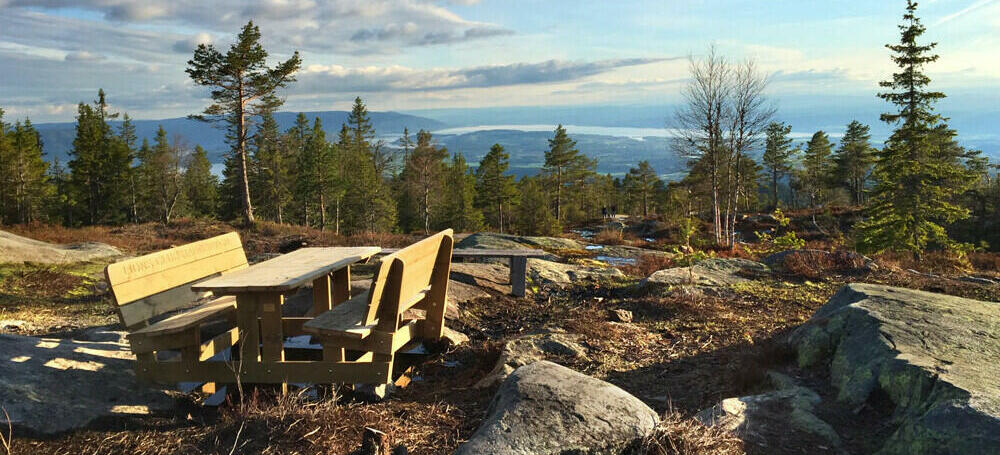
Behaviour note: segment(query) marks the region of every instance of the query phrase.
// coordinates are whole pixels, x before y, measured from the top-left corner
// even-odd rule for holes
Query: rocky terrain
[[[283,397],[264,387],[232,394],[218,406],[206,405],[202,394],[144,388],[135,383],[100,272],[113,255],[50,265],[13,260],[0,265],[0,351],[0,402],[11,416],[15,453],[334,453],[358,453],[366,434],[380,434],[380,443],[396,453],[526,454],[573,453],[714,453],[801,454],[998,453],[1000,429],[1000,331],[1000,288],[995,260],[981,255],[949,267],[939,257],[932,267],[891,256],[868,258],[826,247],[787,252],[761,251],[685,253],[657,242],[654,226],[632,225],[642,237],[607,245],[577,234],[558,238],[479,234],[461,236],[458,248],[541,248],[550,256],[529,261],[529,296],[509,297],[508,268],[502,261],[454,263],[450,285],[449,346],[428,346],[429,355],[416,357],[412,384],[375,403],[347,395],[331,398],[326,392]],[[38,239],[66,243],[100,240],[108,245],[97,250],[138,254],[226,231],[227,226],[193,224],[168,228],[136,226],[117,232],[36,232]],[[412,237],[341,238],[311,231],[292,232],[271,228],[242,232],[248,255],[259,261],[291,245],[408,244]],[[362,270],[353,286],[359,292],[366,284]],[[53,412],[72,418],[48,419]]]

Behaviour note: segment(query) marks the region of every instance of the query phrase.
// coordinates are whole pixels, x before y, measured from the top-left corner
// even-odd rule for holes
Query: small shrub
[[[658,255],[646,254],[638,257],[634,265],[628,265],[621,267],[622,271],[630,276],[647,277],[657,271],[673,267],[675,266],[673,258],[666,255]]]
[[[732,455],[745,453],[742,441],[731,433],[717,427],[709,427],[704,425],[692,418],[685,418],[679,413],[669,409],[652,433],[637,443],[625,453],[640,455]]]

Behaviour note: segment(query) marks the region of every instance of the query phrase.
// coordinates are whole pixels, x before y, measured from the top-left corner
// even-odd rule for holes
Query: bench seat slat
[[[235,314],[236,300],[234,296],[225,296],[201,305],[188,309],[136,331],[130,333],[128,337],[139,336],[160,336],[179,333],[209,320],[229,314]]]

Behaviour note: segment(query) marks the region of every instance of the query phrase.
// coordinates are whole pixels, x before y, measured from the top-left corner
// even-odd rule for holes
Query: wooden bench
[[[537,249],[455,249],[452,253],[452,258],[506,258],[509,262],[509,276],[511,288],[511,294],[515,296],[522,297],[526,295],[527,259],[544,257],[548,255],[545,251]],[[397,249],[383,249],[382,253],[391,253],[397,251]]]
[[[382,396],[385,392],[385,385],[393,382],[392,373],[395,354],[413,340],[438,340],[442,336],[453,243],[453,233],[449,229],[383,257],[373,277],[369,291],[355,297],[316,317],[302,326],[304,332],[314,335],[323,346],[324,361],[364,363],[370,364],[371,373],[378,378],[376,394]],[[402,315],[409,309],[425,310],[424,319],[406,320]],[[348,354],[358,357],[348,361]]]
[[[108,265],[105,272],[113,297],[114,306],[122,324],[129,331],[128,340],[137,359],[136,374],[142,379],[157,381],[156,372],[158,364],[178,361],[160,362],[157,358],[157,351],[179,351],[181,363],[189,365],[206,360],[237,342],[239,336],[234,328],[203,343],[201,339],[202,325],[222,319],[231,321],[235,319],[236,300],[231,295],[215,299],[210,292],[195,292],[190,287],[197,282],[248,267],[248,263],[238,234],[234,232]],[[205,391],[212,391],[212,384],[208,384]],[[189,381],[203,381],[192,376]]]

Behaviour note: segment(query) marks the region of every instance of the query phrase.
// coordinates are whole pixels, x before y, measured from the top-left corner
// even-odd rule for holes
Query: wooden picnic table
[[[366,261],[381,250],[377,247],[326,247],[322,248],[304,248],[253,265],[249,267],[195,284],[190,288],[196,292],[211,291],[215,296],[234,295],[237,301],[236,320],[241,342],[241,362],[250,370],[279,362],[284,362],[284,333],[301,334],[301,325],[309,318],[282,318],[281,309],[285,295],[300,288],[309,283],[313,284],[313,305],[307,316],[315,316],[350,298],[350,264]]]
[[[484,249],[468,248],[466,249],[454,249],[452,253],[452,258],[507,258],[509,261],[509,277],[511,288],[511,294],[522,298],[526,293],[527,259],[543,257],[549,254],[543,250],[537,249]],[[390,254],[398,250],[396,249],[384,249],[380,251],[386,254]]]

